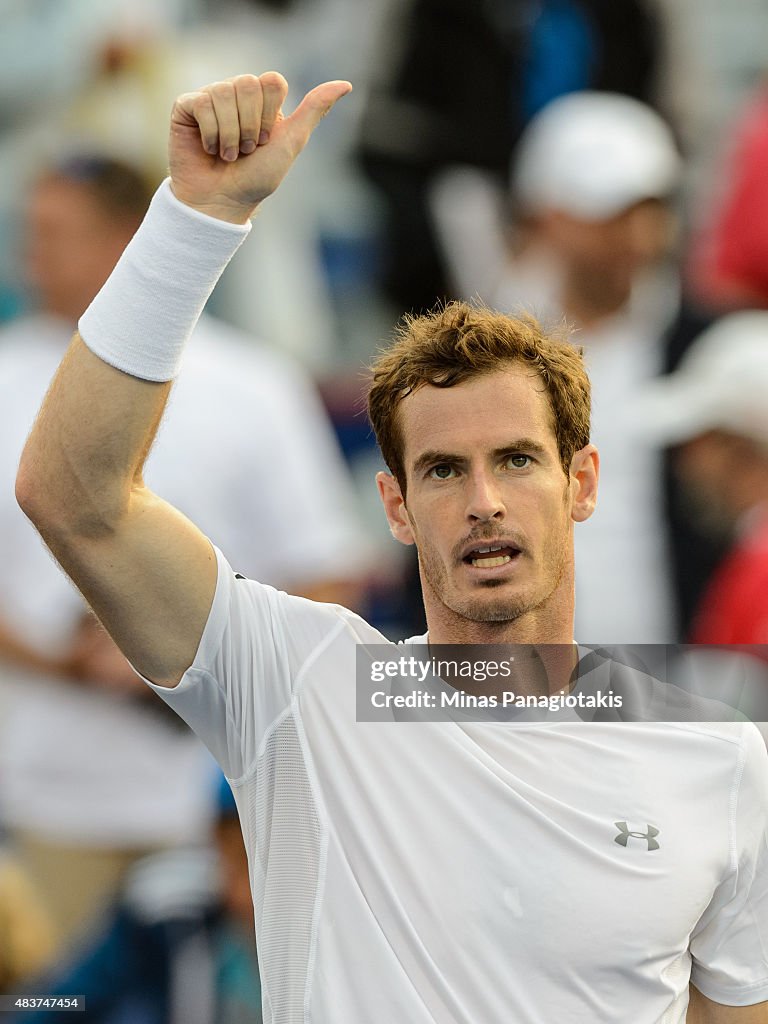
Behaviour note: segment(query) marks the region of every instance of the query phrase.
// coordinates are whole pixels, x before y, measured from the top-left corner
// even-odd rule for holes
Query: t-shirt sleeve
[[[744,742],[736,775],[731,823],[731,868],[718,887],[709,906],[694,930],[690,944],[693,961],[691,981],[704,995],[717,1002],[733,1006],[751,1005],[768,999],[768,754],[760,732],[751,724],[744,727]]]
[[[293,597],[235,573],[219,550],[215,549],[217,560],[217,582],[210,613],[193,663],[174,689],[146,682],[177,713],[205,743],[229,779],[235,781],[248,774],[257,757],[262,740],[272,724],[292,704],[293,684],[302,665],[327,634],[342,625],[338,608]]]

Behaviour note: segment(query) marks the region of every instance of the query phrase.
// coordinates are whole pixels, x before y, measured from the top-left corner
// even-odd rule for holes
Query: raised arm
[[[311,91],[289,118],[281,113],[288,86],[282,76],[272,72],[261,76],[240,76],[179,97],[172,111],[170,139],[171,191],[162,191],[105,287],[88,310],[54,380],[26,446],[17,479],[17,500],[127,657],[145,676],[162,685],[175,686],[193,660],[211,604],[216,578],[215,558],[209,542],[183,515],[145,488],[141,472],[162,416],[181,348],[221,271],[246,232],[245,226],[261,201],[275,190],[322,117],[351,87],[345,82],[328,82]]]
[[[687,1024],[768,1024],[768,1002],[744,1006],[729,1006],[714,1002],[701,994],[692,984],[690,990],[690,1000],[686,1020]]]

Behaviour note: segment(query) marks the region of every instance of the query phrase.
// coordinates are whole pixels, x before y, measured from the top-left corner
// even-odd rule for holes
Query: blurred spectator
[[[352,132],[345,124],[364,86],[367,40],[375,38],[375,9],[388,0],[369,0],[364,6],[347,0],[262,0],[221,0],[215,4],[193,3],[202,17],[189,20],[174,33],[162,18],[111,50],[100,73],[70,106],[57,131],[65,141],[74,138],[80,148],[105,151],[142,169],[152,180],[164,176],[167,162],[167,127],[155,116],[158,109],[169,109],[177,95],[198,87],[201,82],[227,78],[234,68],[257,71],[273,67],[285,74],[297,94],[327,78],[349,77],[356,83],[356,98],[322,137],[315,139],[281,191],[260,209],[258,238],[232,262],[212,299],[211,309],[231,323],[268,340],[271,346],[296,355],[303,364],[323,373],[345,356],[346,338],[341,337],[332,275],[341,264],[348,277],[360,275],[366,260],[326,261],[326,242],[357,245],[364,247],[371,230],[370,197],[350,175],[346,154]],[[389,324],[373,333],[358,322],[352,350],[367,341],[369,351]]]
[[[13,852],[0,841],[0,994],[12,994],[33,977],[50,966],[54,948],[54,927],[39,896]]]
[[[677,372],[649,386],[638,409],[638,432],[676,448],[674,455],[676,468],[704,527],[728,538],[731,546],[703,594],[689,638],[691,642],[707,644],[768,644],[768,381],[768,312],[732,312],[704,332],[686,353]]]
[[[41,178],[33,190],[28,212],[25,269],[42,311],[7,326],[0,334],[0,403],[4,419],[0,447],[0,654],[27,668],[28,684],[16,690],[0,738],[0,810],[48,901],[64,936],[85,926],[132,860],[153,848],[206,838],[211,812],[206,782],[214,766],[201,744],[148,693],[51,560],[16,505],[12,488],[19,454],[42,395],[65,350],[78,316],[100,287],[141,218],[147,196],[139,175],[116,161],[82,157],[66,161]],[[205,317],[196,331],[162,431],[147,466],[146,479],[231,551],[242,572],[297,593],[356,606],[361,598],[359,575],[365,563],[365,541],[356,524],[353,493],[326,416],[311,385],[297,367],[233,329]],[[188,462],[177,457],[181,450],[192,453]]]
[[[236,805],[227,781],[221,778],[213,849],[183,849],[151,855],[135,864],[126,879],[117,905],[109,914],[99,935],[51,978],[38,978],[38,989],[52,995],[84,994],[86,1010],[77,1017],[85,1024],[257,1024],[261,1022],[261,990],[253,931],[253,910],[247,861]],[[29,1024],[68,1024],[71,1012],[41,1011],[18,1016]]]
[[[0,322],[18,312],[22,301],[21,284],[15,263],[19,203],[30,177],[35,175],[41,159],[52,158],[65,140],[71,138],[71,124],[64,129],[62,123],[71,105],[90,93],[100,79],[109,76],[124,54],[141,49],[148,39],[194,13],[199,0],[55,0],[5,0],[2,6],[3,30],[0,39],[0,177],[4,183],[0,198]]]
[[[391,0],[389,21],[382,29],[368,101],[361,120],[360,155],[362,165],[381,195],[383,223],[382,286],[395,310],[426,310],[445,297],[493,296],[494,279],[507,254],[501,226],[507,217],[505,196],[510,160],[526,122],[554,97],[585,88],[610,89],[652,101],[661,44],[660,24],[654,6],[646,0],[623,0],[619,9],[612,0],[491,0],[477,5],[454,0]],[[440,225],[435,225],[430,201],[444,174],[461,165],[475,186],[455,195],[461,237],[447,254]],[[411,556],[407,636],[426,629],[418,596],[416,560]],[[458,87],[458,68],[462,82],[472,82],[472,89]],[[481,247],[473,243],[480,234],[486,241]],[[457,273],[457,261],[467,273]]]
[[[652,4],[639,0],[622,0],[619,10],[613,0],[491,0],[477,5],[455,0],[404,0],[392,4],[391,23],[380,48],[379,81],[374,83],[362,128],[361,153],[365,168],[380,189],[386,205],[386,231],[389,248],[384,284],[398,309],[427,309],[448,292],[447,271],[428,216],[427,191],[434,176],[447,166],[458,163],[489,171],[500,184],[505,179],[510,158],[524,124],[553,98],[578,89],[611,89],[651,100],[659,49],[659,24]]]
[[[443,244],[463,296],[477,294],[491,305],[505,310],[528,309],[550,324],[564,318],[575,330],[573,342],[584,347],[593,387],[593,438],[601,457],[600,500],[594,517],[576,529],[577,590],[576,635],[587,643],[667,643],[677,635],[669,555],[665,541],[661,461],[652,448],[632,439],[626,404],[638,386],[665,368],[665,349],[679,344],[679,333],[691,330],[674,268],[668,262],[675,227],[671,204],[682,165],[670,130],[652,109],[627,96],[583,91],[552,101],[528,126],[519,145],[511,189],[519,220],[515,254],[511,254],[481,185],[466,168],[444,178],[433,194],[433,205]],[[478,279],[478,267],[486,275],[487,287]]]

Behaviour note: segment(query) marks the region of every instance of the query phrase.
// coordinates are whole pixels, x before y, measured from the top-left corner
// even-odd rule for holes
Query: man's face
[[[402,401],[399,412],[408,492],[404,503],[392,478],[381,474],[379,485],[393,532],[400,541],[417,544],[426,610],[440,606],[471,622],[507,622],[545,605],[562,584],[571,585],[573,518],[586,518],[592,507],[581,480],[566,478],[559,457],[549,401],[539,375],[518,363],[446,389],[426,385]]]
[[[668,207],[660,201],[650,199],[633,205],[615,216],[601,220],[585,220],[560,211],[553,211],[546,215],[544,224],[547,239],[577,280],[583,280],[586,288],[603,288],[612,292],[629,292],[635,275],[644,268],[658,261],[669,248],[672,231],[672,217]]]
[[[702,530],[714,537],[728,536],[741,515],[760,500],[765,492],[768,463],[765,453],[755,442],[720,430],[710,430],[679,445],[673,452],[675,471],[683,484],[691,515]]]
[[[109,216],[94,198],[86,185],[60,178],[48,178],[37,184],[29,202],[25,227],[24,254],[25,281],[36,293],[44,311],[75,320],[85,310],[112,270],[132,232],[132,227],[125,227]]]

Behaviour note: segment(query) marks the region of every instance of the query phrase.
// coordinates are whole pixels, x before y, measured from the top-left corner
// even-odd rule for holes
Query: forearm
[[[80,320],[79,330],[55,378],[23,454],[17,485],[18,502],[128,660],[156,682],[174,685],[191,662],[209,612],[216,578],[215,560],[209,541],[179,512],[143,486],[142,467],[153,440],[186,342],[217,279],[249,229],[210,218],[176,200],[166,183],[159,190],[142,225],[93,303]]]
[[[119,371],[95,356],[76,335],[52,384],[23,453],[17,484],[19,502],[41,531],[98,537],[113,530],[141,485],[141,469],[157,429],[171,384],[147,382]]]
[[[133,496],[141,496],[141,469],[159,423],[172,379],[177,375],[184,347],[222,270],[248,233],[248,226],[234,225],[205,216],[179,201],[166,182],[159,189],[142,224],[101,291],[81,319],[78,331],[45,401],[22,462],[19,490],[21,504],[38,526],[97,537],[109,532],[125,513]]]

